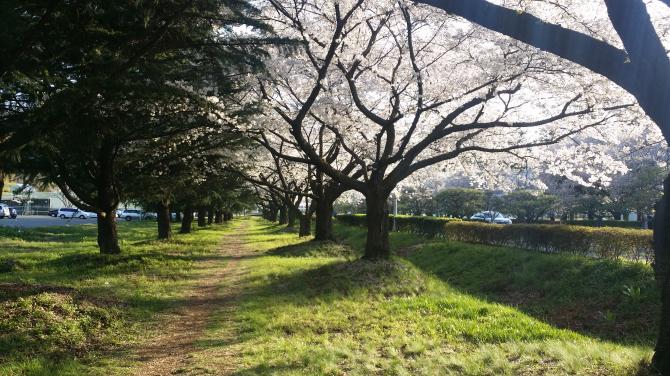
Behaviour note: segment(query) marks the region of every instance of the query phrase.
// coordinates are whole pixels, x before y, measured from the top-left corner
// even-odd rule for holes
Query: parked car
[[[93,212],[83,211],[80,210],[77,214],[77,217],[81,219],[97,218],[98,217],[97,213]]]
[[[143,213],[141,210],[133,209],[125,209],[127,210],[123,210],[120,214],[120,217],[126,220],[126,221],[137,220],[142,220],[143,218]]]
[[[512,220],[509,218],[498,212],[490,211],[484,211],[475,214],[469,218],[471,219],[469,220],[478,221],[491,223],[502,224],[512,224]]]
[[[53,209],[48,212],[48,215],[52,217],[58,217],[58,211],[60,210],[56,209]]]
[[[69,218],[73,218],[86,219],[90,218],[93,213],[91,213],[75,208],[61,208],[57,210],[56,216],[62,219]]]
[[[10,218],[12,219],[16,219],[18,214],[16,208],[9,208],[10,212]]]
[[[157,220],[158,218],[158,217],[157,213],[153,212],[147,212],[145,213],[144,214],[144,219],[147,220]]]
[[[9,207],[5,204],[0,204],[0,219],[4,219],[6,217],[10,217],[11,215],[11,213]]]

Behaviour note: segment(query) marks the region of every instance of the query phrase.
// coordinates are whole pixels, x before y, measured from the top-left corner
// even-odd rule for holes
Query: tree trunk
[[[97,208],[99,209],[97,222],[98,228],[98,234],[97,241],[99,248],[101,254],[117,254],[121,253],[118,241],[118,235],[116,225],[116,211],[119,201],[119,197],[114,185],[114,172],[113,168],[114,156],[114,149],[113,145],[107,142],[103,142],[98,159],[99,163],[97,181]]]
[[[380,192],[376,192],[366,195],[366,201],[367,239],[363,258],[369,260],[386,259],[390,258],[390,254],[388,208],[388,196]]]
[[[213,224],[214,220],[214,209],[213,207],[209,207],[207,213],[207,224],[209,225]]]
[[[188,205],[184,208],[183,217],[181,223],[180,233],[185,234],[186,234],[191,232],[191,227],[193,219],[193,207],[189,205]]]
[[[654,269],[657,282],[661,289],[662,301],[661,315],[659,333],[652,364],[662,375],[670,375],[670,199],[670,175],[665,179],[664,188],[664,195],[657,205],[656,209],[655,217],[653,221],[654,229]]]
[[[328,197],[325,196],[316,200],[316,205],[315,236],[314,241],[335,241],[335,237],[333,231],[333,223],[332,219],[333,207],[333,201]]]
[[[279,216],[278,223],[281,225],[287,224],[288,222],[286,206],[281,206],[279,210]]]
[[[157,215],[158,239],[170,239],[172,234],[171,233],[171,217],[169,204],[163,202],[159,202],[158,206]]]
[[[214,222],[217,224],[222,224],[224,220],[223,219],[223,212],[221,209],[217,209],[215,213],[215,217]]]
[[[175,221],[180,222],[181,222],[182,218],[181,211],[177,210],[179,211],[176,211],[175,216]]]
[[[652,362],[653,367],[662,375],[670,375],[670,278],[666,277],[664,285],[662,288],[662,307],[659,333]]]
[[[233,219],[233,213],[229,211],[225,211],[227,212],[224,212],[224,221],[229,221]]]
[[[116,224],[116,209],[108,209],[98,213],[97,223],[98,231],[97,241],[99,248],[101,254],[120,254],[121,252],[118,241],[118,236]]]
[[[296,218],[297,214],[295,209],[291,207],[287,207],[287,228],[294,228],[295,226]]]
[[[205,227],[207,223],[206,210],[204,207],[198,207],[197,213],[198,217],[198,219],[197,223],[198,227]]]
[[[309,215],[305,214],[305,215],[300,216],[300,220],[299,237],[303,237],[311,235],[311,215]]]
[[[269,209],[269,221],[273,222],[277,222],[278,220],[278,209],[274,206]]]

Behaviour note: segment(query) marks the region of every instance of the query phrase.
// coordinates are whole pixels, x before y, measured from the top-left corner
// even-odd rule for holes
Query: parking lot
[[[36,228],[35,227],[65,226],[74,226],[86,224],[95,224],[97,219],[81,219],[77,218],[69,219],[63,219],[46,216],[19,216],[15,219],[10,219],[8,218],[0,219],[0,226],[9,227]]]

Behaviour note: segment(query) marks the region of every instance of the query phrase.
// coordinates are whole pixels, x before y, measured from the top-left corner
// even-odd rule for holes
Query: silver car
[[[498,212],[490,211],[485,211],[474,214],[469,220],[500,224],[512,224],[512,220],[509,218]]]
[[[126,221],[137,220],[142,220],[143,218],[143,213],[141,210],[131,209],[125,209],[127,210],[123,210],[120,214],[119,217],[125,219]]]

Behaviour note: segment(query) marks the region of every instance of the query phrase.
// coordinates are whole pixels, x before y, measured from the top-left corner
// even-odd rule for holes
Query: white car
[[[56,214],[56,216],[62,219],[71,218],[87,219],[90,218],[97,218],[97,214],[88,212],[75,208],[60,208]]]
[[[0,204],[0,219],[4,219],[6,217],[11,217],[11,213],[9,207],[5,204]]]
[[[79,211],[79,209],[75,208],[61,208],[57,210],[56,216],[62,219],[71,218],[77,218],[77,215]]]
[[[470,220],[477,221],[499,224],[512,224],[512,220],[498,212],[490,211],[484,211],[475,214],[469,218]]]
[[[126,221],[137,220],[142,220],[143,218],[143,213],[141,210],[133,209],[127,209],[122,211],[119,215],[119,217],[125,219]]]

